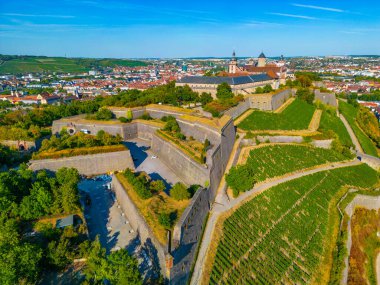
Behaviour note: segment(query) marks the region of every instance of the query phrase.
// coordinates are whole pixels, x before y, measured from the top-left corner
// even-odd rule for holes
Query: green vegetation
[[[15,166],[20,163],[25,162],[30,159],[30,155],[26,154],[27,153],[22,153],[17,150],[11,148],[7,146],[0,145],[0,171],[7,170],[7,168]]]
[[[315,106],[309,104],[299,99],[295,99],[282,113],[276,113],[261,111],[256,110],[240,123],[238,127],[244,130],[300,130],[307,129],[315,110]]]
[[[362,165],[321,172],[284,183],[269,189],[243,204],[234,212],[224,220],[222,228],[216,235],[221,237],[217,248],[209,280],[209,284],[277,284],[281,283],[290,284],[323,284],[328,282],[332,260],[332,251],[335,246],[336,236],[336,229],[339,225],[339,216],[336,206],[338,200],[348,190],[342,186],[348,185],[365,188],[370,187],[378,182],[378,173],[365,164]]]
[[[376,147],[371,140],[363,131],[359,126],[357,122],[357,116],[359,111],[359,107],[355,107],[354,105],[346,103],[347,102],[340,101],[339,104],[339,110],[343,115],[346,119],[350,125],[358,140],[365,153],[377,157],[378,155]]]
[[[102,130],[98,132],[96,136],[85,134],[81,132],[71,135],[64,129],[62,129],[58,137],[54,135],[49,139],[43,140],[41,147],[37,153],[33,153],[32,159],[40,159],[55,158],[100,153],[122,151],[128,149],[123,145],[121,143],[121,138],[119,135],[113,136],[107,133]]]
[[[191,197],[191,193],[183,183],[177,182],[170,191],[170,194],[174,199],[179,201],[188,199]]]
[[[113,118],[113,114],[109,109],[105,108],[100,108],[96,113],[92,114],[88,114],[86,117],[86,119],[91,120],[100,120],[107,121],[112,119]]]
[[[20,140],[33,141],[39,138],[44,135],[47,135],[49,132],[45,130],[41,130],[38,126],[32,125],[27,129],[23,129],[19,127],[7,126],[0,126],[0,140]]]
[[[315,96],[313,91],[308,88],[300,88],[296,91],[296,95],[299,99],[304,101],[310,104],[314,104],[313,103]]]
[[[341,161],[347,159],[346,157],[332,150],[312,147],[305,145],[268,145],[251,150],[248,158],[245,164],[232,167],[230,171],[226,176],[227,185],[232,188],[234,196],[238,196],[239,192],[244,192],[249,190],[253,187],[255,182],[260,182],[273,177],[279,176],[299,170],[331,162]]]
[[[164,191],[162,191],[162,185],[159,187],[155,181],[151,181],[149,176],[144,173],[137,174],[128,169],[123,172],[116,175],[130,198],[136,206],[143,217],[161,244],[166,244],[167,240],[167,229],[172,229],[175,223],[188,205],[190,201],[189,199],[179,201],[170,196]],[[188,190],[193,196],[193,190],[191,186]]]
[[[229,99],[233,97],[235,95],[232,92],[231,86],[228,83],[224,82],[217,86],[217,91],[216,96],[217,98],[222,100],[225,99]]]
[[[256,94],[260,94],[273,92],[274,91],[271,85],[269,84],[268,84],[263,87],[257,87],[255,91]]]
[[[380,240],[377,235],[378,229],[378,223],[380,220],[380,211],[370,210],[363,208],[357,208],[355,211],[351,221],[352,241],[352,245],[349,258],[349,267],[347,284],[371,284],[376,285],[376,262],[377,254],[380,249]]]
[[[88,250],[86,265],[84,271],[87,283],[83,284],[102,284],[106,283],[113,284],[129,284],[138,285],[143,284],[141,276],[138,269],[138,261],[128,253],[127,248],[112,252],[108,255],[106,255],[106,250],[101,247],[98,237],[91,245]]]
[[[344,146],[349,147],[353,146],[353,144],[349,135],[343,123],[338,116],[337,116],[335,111],[323,111],[318,131],[322,132],[327,138],[334,138],[334,137],[333,133],[337,135],[340,141]]]
[[[42,272],[48,269],[61,270],[76,258],[81,256],[81,245],[87,237],[84,224],[74,228],[56,229],[52,223],[57,219],[50,216],[57,217],[70,214],[80,214],[80,206],[77,186],[79,175],[76,169],[61,168],[53,176],[44,171],[35,172],[28,170],[26,165],[22,165],[18,170],[11,170],[7,172],[0,173],[0,247],[0,284],[35,284]],[[29,234],[33,231],[37,232],[34,236]]]
[[[71,58],[55,57],[33,56],[16,56],[0,55],[0,74],[4,74],[9,73],[13,74],[30,73],[54,72],[63,73],[81,73],[86,72],[93,68],[97,69],[99,68],[121,66],[146,66],[147,63],[140,61],[116,59],[93,59]]]

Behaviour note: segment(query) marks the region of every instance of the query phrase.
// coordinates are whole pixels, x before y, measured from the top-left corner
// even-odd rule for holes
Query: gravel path
[[[342,114],[338,115],[345,126],[349,134],[354,145],[356,150],[359,152],[364,153],[364,152],[357,138],[348,122]]]
[[[352,166],[360,164],[360,162],[356,160],[354,161],[337,163],[333,163],[316,168],[311,170],[305,171],[300,171],[288,176],[280,177],[264,183],[258,184],[253,188],[249,191],[242,194],[237,198],[227,203],[223,204],[215,204],[210,213],[210,217],[205,230],[201,245],[190,284],[194,285],[201,284],[201,280],[203,269],[207,254],[207,250],[211,242],[212,238],[212,234],[214,230],[215,225],[220,215],[234,207],[238,206],[243,202],[254,196],[259,193],[277,185],[288,181],[312,174],[333,169]]]

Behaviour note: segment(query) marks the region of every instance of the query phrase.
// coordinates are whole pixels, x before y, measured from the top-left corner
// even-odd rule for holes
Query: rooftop
[[[261,73],[263,74],[248,75],[244,76],[236,76],[238,77],[230,76],[226,77],[220,76],[187,76],[178,81],[178,83],[193,84],[216,84],[227,83],[230,85],[238,85],[251,83],[270,80],[273,79],[265,73]]]

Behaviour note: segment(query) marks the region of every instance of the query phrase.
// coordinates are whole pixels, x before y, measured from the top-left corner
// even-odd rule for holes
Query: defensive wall
[[[209,187],[197,191],[189,205],[175,226],[173,233],[173,249],[171,253],[175,259],[170,274],[172,284],[186,284],[193,262],[204,222],[209,209],[209,205],[214,201],[219,184],[222,177],[235,141],[235,129],[232,118],[227,116],[217,119],[211,119],[203,117],[196,111],[168,106],[158,105],[149,105],[144,107],[132,108],[109,107],[116,117],[126,117],[130,109],[134,120],[129,123],[122,123],[116,120],[104,122],[84,119],[84,116],[78,116],[70,117],[53,122],[52,133],[58,133],[62,128],[71,129],[73,134],[84,129],[95,135],[98,131],[102,130],[114,135],[118,134],[125,140],[136,138],[142,138],[150,141],[152,151],[187,184],[198,184]],[[188,137],[192,137],[203,143],[207,138],[211,144],[206,154],[206,164],[202,165],[187,155],[176,145],[172,142],[164,139],[157,135],[156,131],[164,126],[164,122],[148,121],[137,119],[146,112],[153,118],[158,119],[170,115],[176,117],[182,133]],[[130,205],[131,201],[119,182],[115,180],[114,185],[120,203],[124,203],[126,215],[133,217],[139,216],[132,226],[141,236],[142,240],[150,240],[157,249],[160,267],[165,270],[165,256],[168,252],[166,247],[158,244],[149,228],[135,206]]]
[[[160,268],[160,270],[165,277],[166,272],[165,257],[168,252],[167,247],[161,244],[156,238],[148,225],[143,217],[140,213],[138,209],[130,198],[118,179],[115,175],[113,175],[111,185],[112,189],[115,193],[118,202],[123,211],[127,217],[133,230],[137,232],[140,239],[142,245],[146,245],[149,247],[150,244],[152,244],[156,250],[156,256],[153,256],[152,261],[158,263],[153,265],[157,268]]]
[[[29,168],[35,171],[45,169],[53,171],[57,171],[59,168],[66,167],[72,167],[77,169],[80,174],[88,176],[112,172],[116,170],[123,170],[127,168],[134,169],[134,165],[129,149],[124,151],[112,152],[87,155],[83,155],[53,159],[31,160]]]
[[[335,94],[334,93],[320,92],[319,88],[314,91],[315,96],[315,100],[318,100],[325,104],[332,106],[337,108],[338,106]]]
[[[34,141],[20,140],[2,140],[1,142],[0,140],[0,144],[19,150],[24,151],[22,150],[29,151],[35,151],[38,147],[38,142]]]
[[[356,154],[361,157],[361,161],[365,163],[374,169],[378,171],[380,170],[380,159],[376,157],[365,154],[360,153]]]
[[[244,101],[240,102],[237,106],[231,108],[224,113],[225,114],[235,119],[249,109],[256,109],[268,111],[273,111],[279,108],[283,104],[285,103],[287,99],[294,95],[294,91],[291,89],[287,89],[285,90],[281,90],[276,92],[264,94],[252,94],[246,95]]]

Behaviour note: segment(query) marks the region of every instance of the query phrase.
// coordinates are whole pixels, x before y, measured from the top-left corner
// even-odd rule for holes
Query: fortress
[[[174,227],[172,234],[172,239],[168,241],[166,245],[159,243],[126,192],[115,175],[112,184],[118,200],[127,216],[131,217],[131,225],[140,236],[142,242],[151,241],[157,251],[157,257],[163,274],[169,277],[172,284],[185,284],[189,277],[191,267],[193,263],[205,219],[212,203],[214,202],[218,187],[223,175],[235,141],[235,129],[232,118],[226,115],[218,119],[209,119],[201,116],[197,111],[162,105],[150,105],[136,108],[110,107],[116,118],[125,117],[128,110],[132,110],[133,120],[129,123],[122,123],[118,121],[101,121],[87,120],[81,115],[62,119],[53,122],[52,133],[59,133],[64,127],[71,134],[84,130],[91,134],[95,134],[99,131],[103,130],[113,135],[119,134],[123,140],[143,139],[149,142],[152,151],[184,182],[189,185],[195,184],[202,185],[203,189],[197,190],[190,203]],[[206,164],[201,164],[187,154],[171,141],[164,138],[156,132],[163,127],[165,123],[155,120],[142,120],[137,118],[147,112],[153,119],[159,119],[165,116],[174,116],[179,124],[182,133],[188,137],[192,137],[201,142],[208,138],[212,146],[206,151]],[[117,167],[125,166],[134,169],[129,151],[124,151],[121,156],[114,155],[103,159],[103,164],[108,165],[114,159],[118,161]],[[48,160],[32,162],[31,169],[53,168],[52,161]],[[55,160],[54,169],[67,165],[67,158]],[[83,162],[90,169],[94,169],[93,163],[99,163],[99,160],[87,161]],[[86,166],[82,165],[82,172],[87,171]],[[173,259],[173,265],[167,262]],[[114,170],[124,170],[118,168]]]

